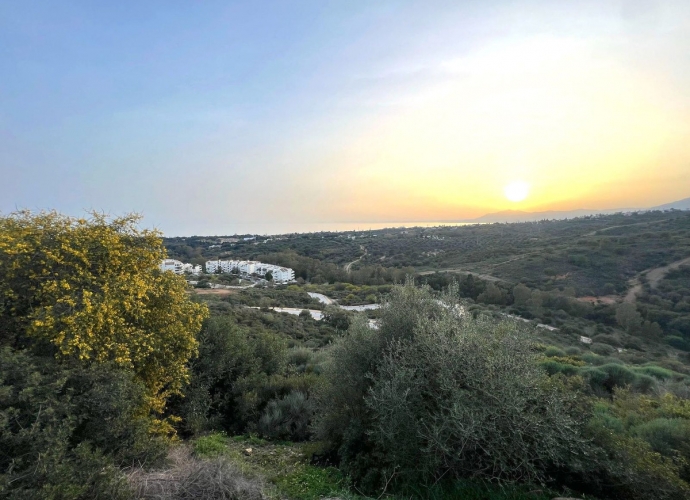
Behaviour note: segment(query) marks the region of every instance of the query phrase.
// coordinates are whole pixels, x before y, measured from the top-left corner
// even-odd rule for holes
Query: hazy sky
[[[652,206],[690,196],[690,1],[666,1],[385,1],[241,2],[217,1],[0,2],[0,211],[51,208],[76,215],[89,208],[115,213],[142,212],[147,223],[171,234],[226,234],[258,225],[304,222],[443,220],[460,219],[506,209],[532,210]],[[522,202],[510,201],[503,192],[507,184],[530,189]]]

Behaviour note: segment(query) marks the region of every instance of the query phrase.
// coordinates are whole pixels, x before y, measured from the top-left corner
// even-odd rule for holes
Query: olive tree
[[[425,288],[418,288],[409,282],[394,289],[388,302],[383,305],[379,330],[371,329],[364,320],[354,321],[347,334],[331,348],[331,362],[325,374],[326,382],[319,395],[320,408],[316,418],[316,434],[338,449],[344,469],[365,487],[376,488],[392,478],[406,482],[433,482],[442,477],[479,477],[494,480],[545,480],[549,470],[566,464],[576,468],[588,449],[581,432],[583,424],[576,416],[577,396],[566,389],[558,378],[552,379],[539,367],[528,327],[519,322],[470,316],[451,298],[458,294],[454,289],[437,299]]]

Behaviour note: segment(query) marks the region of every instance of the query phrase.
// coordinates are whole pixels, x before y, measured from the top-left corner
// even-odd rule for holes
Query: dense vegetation
[[[360,284],[384,284],[390,279],[404,280],[404,274],[394,274],[402,270],[419,272],[452,269],[493,276],[516,285],[521,282],[531,287],[546,290],[573,287],[578,296],[620,293],[628,289],[628,281],[641,271],[688,257],[687,250],[690,243],[690,213],[681,211],[590,216],[569,220],[547,220],[539,222],[378,230],[357,232],[297,234],[266,237],[257,236],[255,240],[245,241],[241,238],[210,238],[206,237],[166,238],[165,243],[170,256],[201,264],[211,258],[245,258],[279,263],[294,268],[297,275],[310,282],[317,277],[332,283],[344,281]],[[351,271],[364,271],[350,276],[344,272],[343,264],[357,260]],[[233,239],[239,241],[219,243]]]
[[[121,498],[181,499],[186,498],[399,498],[545,500],[560,495],[603,499],[682,499],[690,496],[690,305],[690,267],[679,265],[653,273],[649,270],[690,257],[690,214],[656,212],[536,223],[301,235],[219,242],[216,238],[166,239],[167,254],[196,263],[223,256],[250,258],[292,266],[300,279],[295,284],[226,290],[192,289],[180,277],[157,271],[165,249],[158,234],[136,229],[136,217],[74,219],[54,214],[15,213],[0,220],[0,497],[60,499]],[[341,306],[376,303],[382,308],[358,314]],[[327,306],[306,293],[320,292],[336,302]],[[298,316],[279,312],[275,307],[304,309]],[[231,282],[234,277],[208,276],[207,282]],[[307,309],[323,314],[317,322]]]
[[[138,463],[156,463],[164,456],[164,442],[176,420],[166,413],[166,402],[172,395],[180,394],[188,378],[188,359],[197,351],[197,334],[208,311],[204,305],[190,301],[182,278],[157,270],[164,252],[158,233],[136,230],[137,217],[109,219],[95,213],[90,219],[76,219],[53,213],[34,214],[21,212],[0,219],[0,377],[0,486],[11,498],[114,498],[122,495],[123,480],[116,466]]]

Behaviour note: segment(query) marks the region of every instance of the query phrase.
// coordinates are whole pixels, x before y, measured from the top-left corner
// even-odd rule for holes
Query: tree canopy
[[[189,300],[184,279],[171,273],[159,271],[159,264],[166,254],[158,231],[138,229],[140,216],[134,215],[112,218],[96,213],[87,218],[75,218],[52,212],[35,213],[20,211],[0,218],[0,344],[16,349],[30,348],[35,351],[52,352],[57,358],[77,360],[84,364],[108,362],[131,370],[147,389],[149,409],[161,413],[168,395],[179,392],[188,375],[187,362],[197,349],[196,337],[207,314],[206,306]]]

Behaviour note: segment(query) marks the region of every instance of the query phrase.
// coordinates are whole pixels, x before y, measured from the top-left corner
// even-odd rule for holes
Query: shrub
[[[599,334],[593,337],[593,341],[615,347],[622,347],[623,345],[617,336],[613,335],[605,334]]]
[[[682,337],[676,336],[666,336],[665,339],[666,343],[671,346],[683,351],[690,352],[690,341],[689,341]]]
[[[632,427],[630,431],[633,436],[639,437],[648,442],[653,450],[667,457],[673,457],[675,453],[683,453],[690,458],[690,420],[678,418],[657,418]]]
[[[455,304],[445,297],[439,302],[424,289],[416,289],[410,283],[394,290],[388,303],[384,306],[379,330],[370,330],[364,322],[355,323],[346,336],[334,344],[332,362],[325,374],[328,383],[321,395],[317,421],[318,434],[339,448],[343,468],[361,484],[378,485],[395,475],[411,482],[432,482],[440,477],[458,477],[468,475],[503,480],[543,480],[549,466],[566,465],[575,467],[587,446],[578,433],[579,420],[573,416],[576,397],[572,391],[566,391],[559,379],[550,379],[537,364],[537,356],[532,349],[528,327],[519,322],[458,316]]]
[[[0,441],[0,489],[10,493],[11,498],[42,499],[89,499],[130,498],[117,465],[140,461],[149,465],[161,458],[165,445],[149,433],[153,420],[139,414],[146,388],[135,382],[132,374],[105,366],[98,366],[88,369],[59,365],[53,357],[43,358],[7,348],[0,351],[0,379],[3,389],[0,393]]]
[[[628,389],[616,389],[609,401],[601,400],[595,405],[593,417],[588,426],[590,436],[606,453],[592,458],[601,465],[599,470],[586,479],[587,485],[596,486],[589,492],[605,498],[636,498],[683,499],[688,497],[690,488],[686,482],[690,472],[687,467],[687,459],[690,455],[688,425],[690,421],[690,414],[687,402],[667,394],[661,397],[636,394]]]
[[[166,470],[148,472],[142,469],[135,469],[129,474],[128,479],[134,492],[134,498],[145,500],[189,500],[212,499],[239,500],[265,500],[267,496],[263,495],[263,485],[256,479],[249,479],[243,475],[239,469],[226,458],[222,456],[218,456],[211,459],[198,459],[190,456],[184,448],[180,447],[171,456],[172,466]]]
[[[548,346],[544,352],[544,355],[548,357],[565,357],[566,353],[561,349],[553,346]]]
[[[606,363],[606,358],[603,357],[597,354],[591,353],[586,353],[581,355],[581,358],[587,363],[591,365],[598,366]]]
[[[609,391],[605,384],[608,379],[608,373],[598,368],[588,367],[581,370],[580,373],[585,379],[589,384],[592,389],[596,392],[601,391]]]
[[[688,484],[679,477],[680,469],[673,461],[662,456],[652,450],[648,443],[641,439],[613,433],[608,430],[591,425],[590,429],[594,442],[604,450],[607,455],[597,457],[596,461],[600,465],[585,480],[585,486],[596,494],[608,498],[621,498],[639,500],[645,500],[653,498],[657,500],[682,500],[688,498],[690,491]]]
[[[569,376],[576,375],[579,371],[577,367],[570,364],[561,363],[555,360],[550,359],[539,362],[539,365],[546,370],[549,375],[554,375],[560,373]]]
[[[309,425],[312,414],[312,404],[304,392],[295,391],[281,398],[270,401],[266,407],[263,414],[260,419],[258,425],[259,432],[266,437],[273,439],[279,439],[297,441],[301,441],[307,439],[309,435]]]
[[[635,381],[636,377],[635,373],[623,365],[617,364],[609,363],[599,367],[599,370],[607,373],[608,377],[604,384],[606,386],[611,390],[615,387],[624,387],[627,385],[631,384]]]
[[[168,396],[179,393],[188,375],[187,364],[197,347],[196,336],[208,311],[205,305],[189,300],[185,279],[172,273],[159,271],[159,263],[166,254],[159,233],[136,228],[140,217],[133,215],[112,219],[93,213],[90,219],[77,219],[52,212],[42,213],[19,212],[0,218],[0,300],[2,307],[0,318],[0,344],[19,348],[32,347],[36,353],[48,353],[78,361],[84,366],[107,361],[132,372],[148,391],[143,411],[163,412]],[[161,429],[171,430],[167,425],[160,425]]]
[[[199,337],[199,355],[191,364],[192,377],[184,398],[175,401],[174,410],[184,418],[179,427],[189,435],[219,428],[235,432],[243,432],[256,426],[264,406],[277,394],[261,391],[266,383],[276,377],[282,378],[287,360],[287,350],[284,340],[269,332],[259,331],[252,335],[238,326],[234,318],[228,315],[211,318],[206,322]]]
[[[322,371],[326,356],[321,352],[316,352],[307,348],[295,348],[288,351],[287,363],[295,368],[298,373],[314,373],[318,374]]]
[[[609,356],[617,351],[612,347],[610,345],[597,343],[595,341],[590,347],[592,352],[601,356]]]
[[[527,346],[526,337],[514,323],[497,323],[483,319],[463,321],[459,326],[446,318],[421,324],[418,336],[411,342],[394,345],[384,357],[371,391],[366,400],[375,420],[371,435],[390,463],[398,465],[408,476],[423,471],[420,479],[438,477],[448,471],[453,477],[468,473],[503,480],[537,480],[542,478],[546,466],[568,462],[585,447],[569,429],[578,426],[565,410],[572,401],[539,373]],[[560,370],[578,370],[570,365],[561,365]]]
[[[632,384],[632,388],[638,392],[647,393],[651,391],[657,387],[657,383],[656,379],[648,375],[642,374],[638,374]]]
[[[633,368],[636,373],[640,373],[654,377],[660,380],[665,380],[669,379],[673,377],[673,371],[669,370],[653,365],[649,365],[645,366]]]

